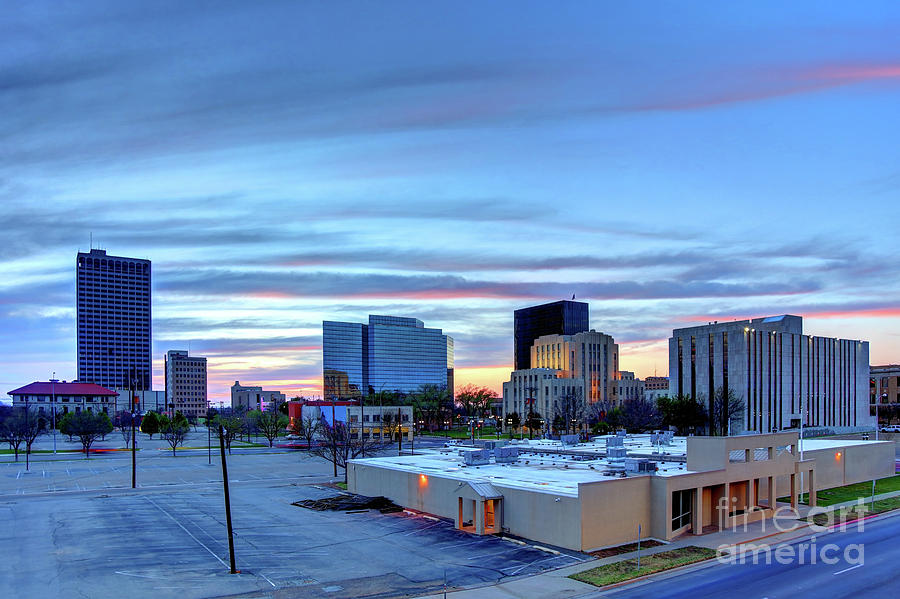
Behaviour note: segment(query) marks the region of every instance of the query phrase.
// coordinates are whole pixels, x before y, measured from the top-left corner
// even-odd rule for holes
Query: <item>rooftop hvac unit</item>
[[[624,430],[619,430],[616,432],[616,436],[619,437],[623,438],[626,437],[626,431]]]
[[[612,459],[624,459],[627,455],[627,449],[624,447],[609,447],[606,452],[607,458]]]
[[[564,435],[560,435],[560,439],[563,445],[577,445],[579,442],[579,435],[575,434],[568,434]]]
[[[642,473],[655,472],[657,469],[657,464],[645,458],[625,458],[625,471],[629,473]]]
[[[479,450],[470,450],[462,452],[463,462],[468,466],[476,466],[490,464],[491,450],[481,449]]]
[[[606,444],[607,450],[612,447],[624,447],[624,438],[616,436],[614,437],[606,437]]]
[[[518,459],[518,448],[514,447],[497,447],[494,451],[494,455],[496,463],[507,463],[516,462]]]

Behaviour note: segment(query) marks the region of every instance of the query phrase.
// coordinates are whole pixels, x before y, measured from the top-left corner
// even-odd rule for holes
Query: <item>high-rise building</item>
[[[564,300],[546,304],[519,309],[514,312],[514,370],[528,369],[534,366],[530,361],[530,353],[532,345],[537,338],[546,335],[572,335],[589,330],[589,307],[587,303],[568,300]]]
[[[430,384],[444,387],[453,392],[454,347],[452,337],[443,334],[441,329],[426,328],[421,320],[402,317],[369,315],[368,324],[323,321],[323,368],[324,390],[326,398],[357,398],[362,395],[385,390],[407,393],[416,391],[421,385]]]
[[[863,341],[803,335],[801,316],[782,315],[756,319],[718,323],[674,330],[669,342],[669,395],[688,395],[705,401],[709,413],[719,412],[714,401],[717,389],[729,390],[744,402],[744,411],[730,423],[732,433],[747,431],[762,433],[799,427],[802,418],[804,426],[829,428],[838,431],[860,426],[874,426],[874,419],[869,414],[869,344]]]
[[[112,256],[108,256],[104,250],[93,249],[88,253],[78,252],[76,261],[77,375],[80,382],[97,384],[107,388],[128,388],[151,389],[151,264],[149,260]]]
[[[189,356],[188,351],[171,350],[167,352],[165,366],[166,396],[167,409],[171,412],[180,412],[187,417],[202,417],[206,415],[208,408],[207,385],[207,358]]]
[[[585,395],[584,400],[589,403],[600,401],[618,402],[617,394],[616,375],[618,371],[618,346],[610,335],[592,330],[571,335],[544,335],[535,339],[530,351],[530,363],[532,368],[547,368],[559,371],[561,377],[582,379]]]

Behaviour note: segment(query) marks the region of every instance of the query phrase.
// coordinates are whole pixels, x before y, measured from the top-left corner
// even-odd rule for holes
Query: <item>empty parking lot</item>
[[[4,522],[0,557],[11,572],[0,581],[0,597],[62,596],[113,597],[150,595],[183,599],[218,596],[275,597],[388,597],[421,594],[441,589],[446,578],[449,588],[474,585],[573,563],[583,558],[575,553],[558,555],[492,537],[476,537],[454,530],[450,523],[408,514],[318,512],[291,505],[295,501],[326,496],[337,492],[320,484],[329,478],[331,467],[319,459],[296,454],[233,455],[228,462],[232,483],[232,502],[238,575],[228,575],[227,541],[219,465],[209,466],[205,455],[145,458],[138,471],[143,489],[130,490],[130,460],[123,458],[37,462],[32,473],[23,475],[24,465],[4,464],[0,478],[0,513]]]

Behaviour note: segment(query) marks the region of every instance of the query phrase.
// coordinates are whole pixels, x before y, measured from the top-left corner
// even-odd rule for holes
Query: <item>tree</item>
[[[149,435],[151,440],[153,435],[158,433],[160,429],[160,415],[150,410],[142,419],[140,428],[141,432]]]
[[[520,415],[516,412],[511,412],[506,416],[506,420],[505,424],[512,429],[513,434],[520,427],[521,423],[521,419]]]
[[[384,412],[381,416],[381,421],[382,437],[385,431],[388,433],[388,439],[393,441],[395,432],[400,431],[401,424],[399,415],[388,412]]]
[[[18,462],[18,455],[21,446],[25,441],[27,430],[26,420],[22,412],[22,408],[10,408],[8,412],[4,409],[5,414],[2,423],[0,423],[0,441],[8,443],[13,450],[15,455],[15,461]]]
[[[703,402],[688,395],[678,395],[674,397],[662,396],[657,399],[657,407],[662,419],[662,425],[674,427],[679,434],[686,434],[694,432],[699,428],[705,427],[707,423],[707,410]]]
[[[69,416],[68,425],[69,434],[79,438],[86,456],[88,459],[90,448],[93,443],[113,430],[113,424],[109,417],[106,413],[83,410],[79,412],[66,414]]]
[[[160,420],[159,435],[171,446],[174,458],[176,455],[176,447],[183,444],[190,429],[190,425],[188,421],[181,412],[176,412],[175,417],[171,419],[164,415],[160,415]]]
[[[269,443],[269,447],[273,447],[274,441],[278,436],[287,426],[288,422],[288,418],[276,410],[274,411],[260,412],[258,411],[254,413],[255,423],[256,428],[262,433]]]
[[[532,438],[533,433],[537,432],[540,435],[543,425],[543,420],[540,414],[532,409],[530,409],[524,422],[524,426],[529,429],[529,438]]]
[[[114,414],[114,426],[118,427],[124,442],[126,449],[130,447],[131,437],[131,423],[132,417],[131,412],[124,410],[120,410]]]
[[[366,439],[352,435],[349,427],[346,423],[338,421],[332,425],[323,420],[321,427],[323,442],[311,450],[314,454],[327,460],[344,470],[344,482],[347,483],[347,464],[351,459],[368,457],[375,454],[385,444],[372,438]]]
[[[627,430],[633,432],[642,432],[648,429],[658,428],[661,421],[656,405],[652,402],[642,399],[626,401],[621,411],[622,415],[622,422]]]
[[[71,419],[74,413],[70,412],[67,412],[57,419],[57,428],[61,434],[67,435],[70,443],[74,440],[72,438],[73,434],[70,427]]]
[[[585,422],[586,408],[585,403],[582,399],[582,395],[579,388],[574,391],[563,394],[558,400],[554,401],[554,424],[561,423],[561,428],[567,434],[573,431],[577,431],[579,426]]]
[[[733,426],[738,424],[741,420],[745,412],[745,401],[735,393],[731,388],[725,389],[721,386],[715,389],[711,406],[711,412],[709,416],[709,420],[711,424],[709,434],[713,436],[727,436]]]
[[[493,401],[497,398],[497,394],[489,388],[472,384],[469,384],[457,390],[455,399],[456,403],[465,413],[467,417],[483,417],[490,411]]]
[[[243,424],[243,420],[241,416],[219,414],[214,421],[214,426],[222,425],[225,444],[228,450],[229,454],[231,454],[231,444],[241,430]]]
[[[296,419],[295,419],[291,426],[291,431],[295,434],[301,437],[306,441],[308,450],[312,447],[312,443],[320,431],[321,424],[320,420],[308,416]]]
[[[422,419],[426,429],[432,432],[443,427],[444,422],[452,411],[452,404],[448,390],[444,386],[432,384],[423,384],[413,396],[414,420]]]

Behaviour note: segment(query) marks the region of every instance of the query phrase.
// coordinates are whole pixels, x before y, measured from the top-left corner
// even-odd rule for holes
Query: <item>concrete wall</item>
[[[581,550],[590,550],[629,542],[637,539],[637,525],[641,524],[643,537],[653,536],[651,527],[650,475],[631,478],[579,484],[579,496],[581,500]]]
[[[581,550],[581,499],[570,496],[504,487],[493,485],[503,496],[500,509],[501,527],[511,534],[524,537],[535,541],[576,550]],[[376,466],[351,462],[348,468],[348,491],[369,496],[385,496],[399,505],[449,519],[456,519],[458,512],[458,491],[466,483],[434,475],[426,475],[382,468]]]

